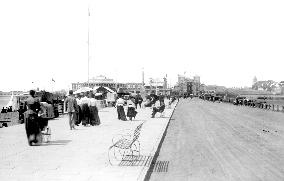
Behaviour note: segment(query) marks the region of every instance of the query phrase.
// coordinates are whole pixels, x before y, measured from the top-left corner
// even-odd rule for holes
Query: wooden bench
[[[129,161],[133,161],[140,156],[140,142],[138,141],[143,123],[139,124],[133,132],[133,133],[130,132],[126,134],[119,134],[113,137],[112,142],[112,146],[109,147],[108,155],[109,159],[109,163],[112,165],[117,165],[122,161],[126,159],[129,159]]]

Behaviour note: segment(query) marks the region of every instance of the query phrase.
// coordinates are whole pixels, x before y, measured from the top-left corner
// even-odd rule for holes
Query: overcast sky
[[[90,9],[90,78],[101,74],[120,82],[142,82],[142,68],[144,68],[146,82],[150,77],[162,79],[167,73],[171,86],[177,81],[177,74],[184,74],[190,77],[200,74],[202,83],[209,84],[223,85],[228,87],[237,86],[251,86],[254,75],[260,80],[271,79],[277,81],[284,80],[283,66],[284,58],[284,0],[266,0],[240,0],[236,1],[222,0],[200,0],[196,1],[184,0],[145,0],[141,1],[131,0],[101,0],[97,1],[69,0],[10,0],[0,2],[0,45],[1,77],[0,90],[24,90],[36,86],[49,91],[53,85],[54,89],[71,88],[71,82],[88,81],[88,5]],[[51,83],[52,77],[56,83]]]

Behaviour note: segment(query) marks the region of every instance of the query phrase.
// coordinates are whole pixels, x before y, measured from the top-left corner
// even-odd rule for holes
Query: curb
[[[172,113],[171,114],[168,122],[163,134],[159,144],[157,148],[157,150],[156,150],[151,163],[149,169],[147,171],[145,176],[143,180],[146,181],[150,180],[151,174],[152,173],[156,162],[159,155],[160,150],[163,142],[167,133],[167,130],[171,120],[173,114],[179,102],[179,99],[178,101],[173,109]]]

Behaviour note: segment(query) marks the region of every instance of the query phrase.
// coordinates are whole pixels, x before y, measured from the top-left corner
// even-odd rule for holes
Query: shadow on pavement
[[[41,145],[42,146],[59,145],[66,145],[73,140],[56,140],[54,141],[50,141]]]
[[[164,117],[157,116],[153,118],[150,119],[152,119],[159,118],[157,119],[162,118],[171,118],[169,117],[164,116]]]
[[[150,166],[152,162],[153,158],[153,156],[148,156],[142,155],[138,156],[126,155],[119,164],[119,166]]]
[[[146,120],[135,119],[129,120],[130,119],[126,120],[130,122],[134,121],[135,122],[140,121],[141,122],[145,122]]]

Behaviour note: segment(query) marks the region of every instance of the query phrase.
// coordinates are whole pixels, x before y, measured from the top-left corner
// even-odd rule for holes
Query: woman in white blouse
[[[124,110],[124,107],[123,107],[125,103],[125,101],[126,100],[122,99],[122,95],[118,95],[118,98],[116,102],[116,106],[118,115],[118,119],[120,120],[127,121]]]
[[[130,97],[129,101],[128,99],[127,102],[127,108],[128,106],[127,113],[127,118],[128,116],[131,121],[133,117],[134,118],[135,118],[137,113],[135,107],[135,101],[134,97]]]

